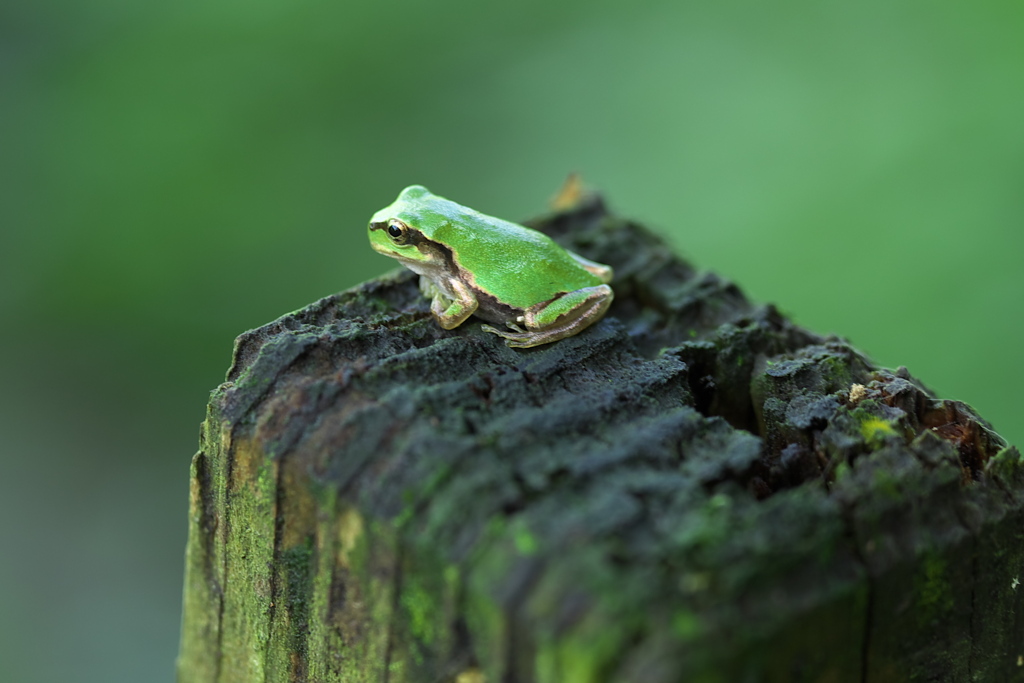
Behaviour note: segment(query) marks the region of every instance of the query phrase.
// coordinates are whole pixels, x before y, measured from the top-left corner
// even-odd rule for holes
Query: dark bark
[[[585,256],[615,266],[615,302],[607,318],[576,337],[529,350],[511,350],[471,320],[449,333],[436,326],[410,272],[396,273],[328,298],[239,337],[227,381],[213,393],[193,468],[183,634],[178,669],[180,683],[282,681],[517,683],[732,681],[1024,681],[1024,588],[1016,585],[1024,567],[1024,462],[964,403],[939,400],[906,372],[879,370],[841,339],[820,337],[791,323],[771,306],[753,306],[729,281],[691,268],[644,228],[608,214],[597,198],[533,224]]]

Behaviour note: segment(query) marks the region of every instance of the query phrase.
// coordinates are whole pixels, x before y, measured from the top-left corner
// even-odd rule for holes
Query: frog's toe
[[[492,333],[504,339],[507,346],[517,348],[526,348],[537,345],[537,335],[522,329],[512,323],[505,323],[516,331],[512,332],[499,329],[487,324],[481,324],[481,330]]]
[[[482,324],[480,329],[486,332],[492,333],[498,336],[505,337],[507,333],[504,331],[487,324]]]

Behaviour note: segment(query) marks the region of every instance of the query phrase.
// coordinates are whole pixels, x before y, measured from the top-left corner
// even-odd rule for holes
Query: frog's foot
[[[481,324],[481,330],[492,333],[507,339],[520,338],[526,339],[532,334],[516,323],[511,321],[506,321],[505,325],[511,332],[500,329],[487,324]],[[523,322],[523,317],[520,315],[519,321]]]
[[[474,313],[478,307],[478,301],[468,289],[460,281],[454,280],[448,283],[457,299],[451,300],[438,287],[434,287],[434,292],[431,304],[431,311],[436,321],[443,329],[450,330],[460,325]]]
[[[504,331],[486,324],[482,326],[482,330],[504,337],[506,345],[515,348],[526,348],[553,342],[576,334],[599,320],[605,314],[613,299],[612,289],[606,285],[599,285],[570,292],[550,302],[545,302],[527,309],[524,316],[515,322],[507,321],[505,325],[513,331]],[[524,323],[521,327],[518,322]]]

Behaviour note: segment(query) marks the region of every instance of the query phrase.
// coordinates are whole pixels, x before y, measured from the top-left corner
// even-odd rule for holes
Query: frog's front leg
[[[609,285],[599,285],[569,292],[551,301],[537,304],[525,310],[520,319],[506,323],[513,331],[500,330],[489,325],[483,325],[482,329],[505,338],[507,346],[519,348],[527,348],[556,341],[576,334],[599,320],[605,314],[613,299],[613,293]]]
[[[431,283],[431,311],[437,322],[443,329],[450,330],[460,325],[476,311],[479,305],[477,298],[459,279],[451,278],[447,282],[450,292],[454,297],[450,296],[434,283]],[[421,279],[421,291],[423,288],[423,283]]]

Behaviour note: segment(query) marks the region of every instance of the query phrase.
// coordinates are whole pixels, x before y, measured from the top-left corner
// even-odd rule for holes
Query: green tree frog
[[[507,346],[525,348],[553,342],[576,334],[598,321],[607,311],[613,299],[611,267],[588,260],[560,246],[538,231],[481,213],[434,194],[419,185],[405,188],[394,203],[374,214],[367,229],[372,249],[395,259],[420,276],[420,289],[431,301],[431,312],[442,329],[453,329],[474,314],[503,328],[483,324],[482,329],[504,338]]]

